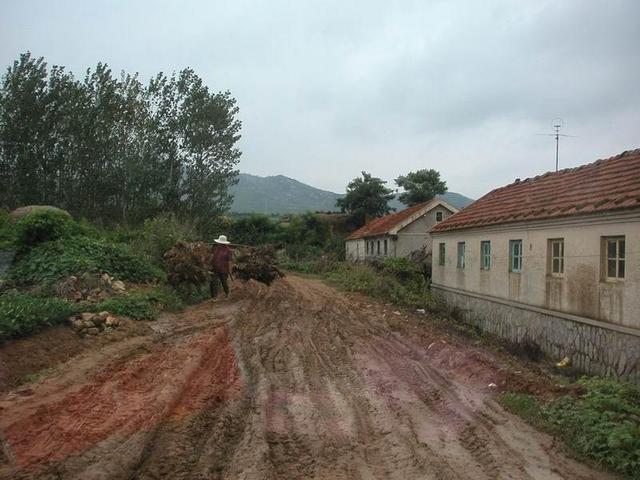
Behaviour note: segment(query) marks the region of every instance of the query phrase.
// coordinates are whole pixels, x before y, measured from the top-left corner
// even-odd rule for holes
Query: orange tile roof
[[[578,167],[545,174],[513,183],[492,191],[436,226],[430,232],[440,232],[508,223],[530,221],[617,210],[640,208],[640,149],[628,151],[614,157]]]
[[[383,235],[391,231],[395,227],[414,214],[431,202],[433,200],[421,203],[392,214],[387,215],[373,220],[354,232],[345,239],[347,240],[353,240],[372,236]]]

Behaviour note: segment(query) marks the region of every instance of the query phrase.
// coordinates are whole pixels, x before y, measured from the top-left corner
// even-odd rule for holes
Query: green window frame
[[[491,241],[481,241],[481,270],[491,270]]]

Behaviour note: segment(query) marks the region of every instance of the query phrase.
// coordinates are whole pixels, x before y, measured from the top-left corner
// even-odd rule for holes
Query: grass
[[[283,268],[305,274],[312,274],[320,277],[339,288],[346,291],[362,293],[399,306],[414,308],[432,309],[436,307],[436,303],[426,288],[423,276],[409,260],[394,258],[371,264],[359,264],[321,260],[314,260],[298,261],[288,260],[282,263]]]
[[[43,298],[16,291],[10,291],[0,295],[0,341],[23,336],[33,333],[45,327],[61,323],[67,318],[77,311],[77,306],[70,304],[61,298]]]
[[[80,274],[84,272],[105,272],[116,278],[127,281],[140,282],[161,278],[164,273],[144,256],[134,254],[128,245],[112,243],[102,239],[81,236],[72,238],[66,238],[42,243],[30,249],[27,253],[20,255],[8,273],[9,278],[19,285],[28,285],[41,284],[57,280],[66,276]]]
[[[583,391],[577,395],[566,395],[546,402],[534,396],[524,394],[506,393],[501,398],[502,405],[510,411],[517,414],[536,427],[550,432],[564,440],[568,447],[581,457],[588,458],[605,467],[635,480],[640,479],[640,386],[614,380],[592,377],[583,377],[576,383]]]

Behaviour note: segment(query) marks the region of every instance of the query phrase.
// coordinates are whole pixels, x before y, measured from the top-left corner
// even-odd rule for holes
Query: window
[[[619,237],[604,237],[604,246],[606,257],[606,279],[623,279],[625,275],[625,236]]]
[[[457,268],[462,269],[464,269],[465,265],[465,242],[458,242],[457,247]]]
[[[381,251],[380,239],[379,241],[378,239],[377,244],[377,254],[380,255]]]
[[[491,245],[490,241],[481,241],[481,270],[490,270],[491,264]]]
[[[437,212],[436,213],[436,220],[437,222],[441,222],[443,219],[443,212],[439,211]]]
[[[439,264],[440,266],[444,266],[445,264],[445,243],[439,243]]]
[[[549,260],[549,270],[552,275],[560,275],[564,274],[564,239],[550,239],[548,244]]]
[[[384,243],[384,255],[386,256],[388,252],[387,238],[386,240],[385,238]]]
[[[522,271],[522,259],[523,255],[522,246],[522,240],[510,240],[510,266],[509,270],[512,272],[518,273]]]

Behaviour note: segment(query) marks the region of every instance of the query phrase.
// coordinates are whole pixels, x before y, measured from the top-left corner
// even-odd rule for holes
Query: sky
[[[161,71],[169,73],[191,66],[213,91],[229,90],[237,100],[242,128],[240,171],[263,176],[283,174],[319,188],[339,192],[363,170],[389,181],[420,168],[438,169],[450,190],[477,198],[496,187],[555,169],[555,140],[550,135],[554,118],[563,118],[563,132],[574,136],[560,139],[560,168],[572,167],[640,147],[640,0],[537,0],[309,1],[195,1],[1,0],[0,5],[0,67],[3,71],[25,50],[44,57],[49,64],[64,65],[80,77],[100,60],[116,71],[139,72],[144,80]]]

